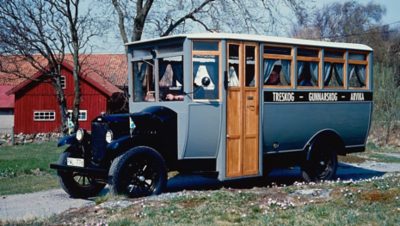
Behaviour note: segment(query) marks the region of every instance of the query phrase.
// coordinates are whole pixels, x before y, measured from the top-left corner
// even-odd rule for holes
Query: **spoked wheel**
[[[132,197],[139,197],[160,194],[166,186],[167,176],[165,163],[160,154],[153,149],[148,147],[136,147],[115,159],[112,164],[109,174],[111,177],[111,192],[115,194],[123,194]]]
[[[81,175],[76,172],[65,172],[60,170],[58,171],[59,179],[60,184],[64,191],[66,191],[71,197],[78,198],[86,198],[96,196],[104,188],[105,184],[97,182],[94,177],[87,176]],[[66,165],[67,159],[71,154],[70,152],[65,152],[61,154],[59,160],[59,164]]]
[[[337,156],[335,151],[328,147],[323,148],[325,149],[314,150],[312,154],[310,159],[302,169],[302,175],[305,181],[311,182],[312,181],[316,182],[324,180],[331,180],[335,178],[338,163],[337,162]]]

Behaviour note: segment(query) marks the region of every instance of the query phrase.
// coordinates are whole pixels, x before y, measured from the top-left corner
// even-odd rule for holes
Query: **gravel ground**
[[[13,195],[5,196],[0,197],[0,225],[1,221],[20,220],[25,220],[35,218],[43,218],[50,217],[51,215],[60,213],[72,208],[82,207],[88,205],[94,205],[93,201],[81,199],[73,199],[68,196],[62,189],[52,189],[54,190],[43,191],[34,193]]]
[[[74,199],[70,198],[63,190],[58,189],[51,190],[27,194],[12,195],[0,197],[0,222],[10,220],[15,221],[36,218],[45,218],[54,214],[58,214],[72,208],[78,208],[86,206],[95,205],[94,200]],[[349,180],[347,179],[357,180],[381,176],[388,172],[400,172],[400,163],[387,163],[367,161],[359,164],[340,163],[338,168],[337,175],[340,179]],[[173,192],[185,190],[200,189],[217,189],[222,186],[222,183],[213,178],[196,175],[179,175],[169,180],[168,185],[167,192]],[[299,169],[293,169],[291,170],[274,171],[268,176],[274,181],[291,184],[300,178]],[[164,193],[163,195],[172,195],[175,193]],[[103,193],[107,192],[106,188]]]

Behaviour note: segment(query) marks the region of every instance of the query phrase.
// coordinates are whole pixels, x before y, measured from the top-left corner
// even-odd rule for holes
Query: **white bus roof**
[[[176,38],[202,39],[216,39],[237,40],[248,41],[265,42],[269,43],[299,45],[306,46],[325,47],[345,49],[359,50],[366,51],[372,51],[373,49],[368,46],[363,44],[345,43],[337,42],[321,41],[302,39],[291,38],[271,36],[255,35],[245,34],[223,33],[194,33],[192,34],[182,34],[162,37],[153,39],[143,40],[127,43],[124,45],[128,45],[146,43],[156,41],[166,40]]]

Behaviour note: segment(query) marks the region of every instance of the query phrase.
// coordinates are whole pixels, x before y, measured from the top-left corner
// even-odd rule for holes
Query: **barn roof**
[[[10,86],[0,85],[0,109],[9,108],[14,108],[14,95],[7,95],[6,93],[14,87],[12,86]]]
[[[117,87],[122,87],[127,84],[127,73],[126,54],[91,54],[89,55],[81,55],[82,64],[81,77],[82,78],[87,81],[106,94],[110,96],[114,93],[123,92]],[[4,85],[15,86],[8,93],[12,94],[23,88],[33,80],[41,75],[36,68],[33,67],[29,62],[23,61],[18,62],[16,67],[15,61],[11,62],[4,60],[0,60],[0,67],[9,71],[13,71],[24,77],[14,75],[11,73],[0,72],[0,85]],[[69,70],[72,70],[72,66],[73,64],[71,55],[66,55],[63,66]],[[38,56],[40,62],[46,62],[44,59],[40,61],[40,56]]]

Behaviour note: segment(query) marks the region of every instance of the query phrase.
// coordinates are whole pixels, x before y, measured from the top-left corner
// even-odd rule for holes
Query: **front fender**
[[[136,142],[134,141],[138,139],[138,136],[133,136],[127,135],[119,138],[107,145],[106,150],[107,148],[107,155],[108,155],[113,158],[114,157],[119,155],[120,153],[125,151],[129,149],[134,146]]]
[[[71,134],[73,135],[65,136],[59,139],[57,146],[58,147],[64,146],[64,145],[68,144],[70,145],[75,144],[79,141],[76,140],[76,134]]]

